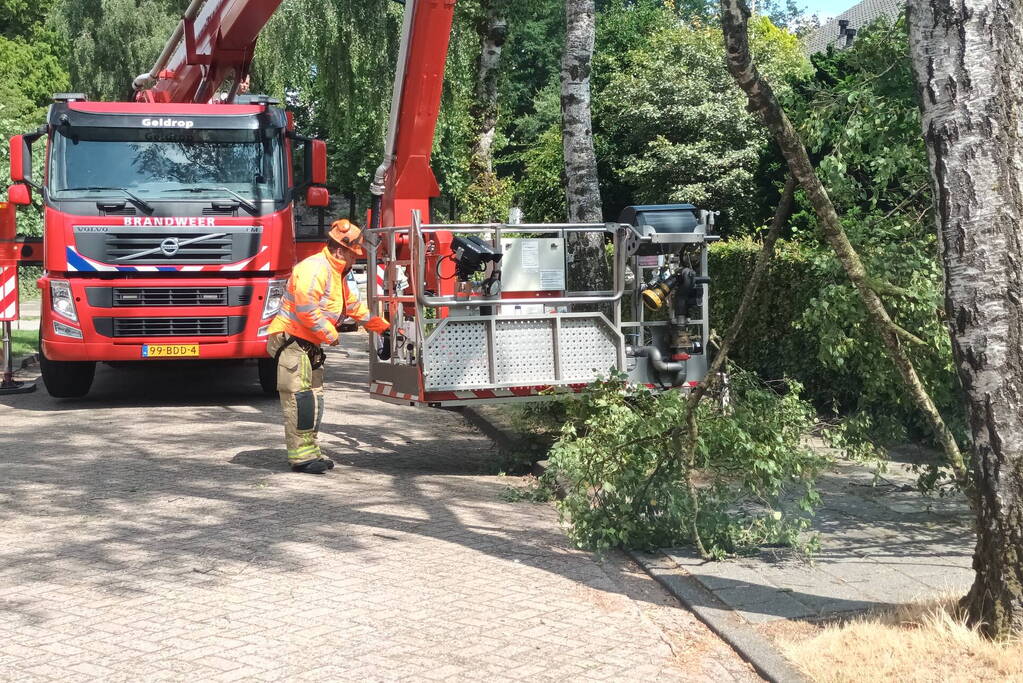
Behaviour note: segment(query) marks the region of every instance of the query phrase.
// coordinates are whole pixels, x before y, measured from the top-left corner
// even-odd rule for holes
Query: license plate
[[[147,344],[142,346],[142,358],[173,358],[196,357],[200,355],[200,345],[196,344]]]

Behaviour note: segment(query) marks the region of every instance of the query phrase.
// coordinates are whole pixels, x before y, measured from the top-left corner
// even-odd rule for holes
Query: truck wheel
[[[41,374],[47,390],[51,396],[58,398],[78,398],[86,395],[89,391],[94,378],[96,362],[69,362],[48,360],[40,347],[39,359]]]
[[[258,365],[259,382],[264,393],[269,396],[277,396],[277,361],[273,358],[258,358]]]

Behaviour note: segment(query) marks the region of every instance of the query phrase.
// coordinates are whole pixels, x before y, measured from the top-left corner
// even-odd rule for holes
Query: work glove
[[[363,324],[366,330],[377,333],[382,333],[389,329],[390,325],[384,318],[377,316],[372,317]]]

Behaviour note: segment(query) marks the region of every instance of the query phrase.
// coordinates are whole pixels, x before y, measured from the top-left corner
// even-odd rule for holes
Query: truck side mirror
[[[306,199],[307,206],[317,208],[325,208],[329,206],[330,199],[328,190],[324,187],[314,186],[308,189]]]
[[[31,192],[29,186],[23,183],[18,183],[8,187],[8,200],[11,204],[24,206],[31,204]]]
[[[326,145],[325,141],[317,139],[311,139],[311,164],[309,181],[314,185],[324,185],[327,181],[327,164]]]
[[[24,135],[14,135],[10,141],[10,175],[13,181],[18,182],[31,182],[32,168],[31,148]]]

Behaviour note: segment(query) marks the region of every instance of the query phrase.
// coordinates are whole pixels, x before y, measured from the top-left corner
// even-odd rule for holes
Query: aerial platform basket
[[[650,363],[668,355],[649,351],[650,343],[665,343],[664,321],[645,321],[640,313],[623,322],[623,302],[634,312],[643,283],[633,274],[644,272],[636,257],[653,238],[629,224],[423,224],[415,211],[410,226],[369,229],[368,271],[384,273],[367,281],[367,302],[372,313],[385,315],[393,324],[384,354],[371,353],[370,394],[376,398],[405,405],[451,407],[497,402],[530,401],[577,392],[599,377],[625,371],[634,381],[676,387],[702,378],[700,362],[674,363],[670,381],[650,382]],[[566,240],[574,233],[599,233],[611,247],[610,290],[574,291],[567,287]],[[480,267],[474,283],[460,282],[456,292],[453,264],[464,255],[451,235],[472,239],[491,259]],[[706,246],[703,234],[672,237],[676,242]],[[696,336],[706,341],[706,316],[686,324],[701,326]],[[706,258],[699,259],[705,276]]]

